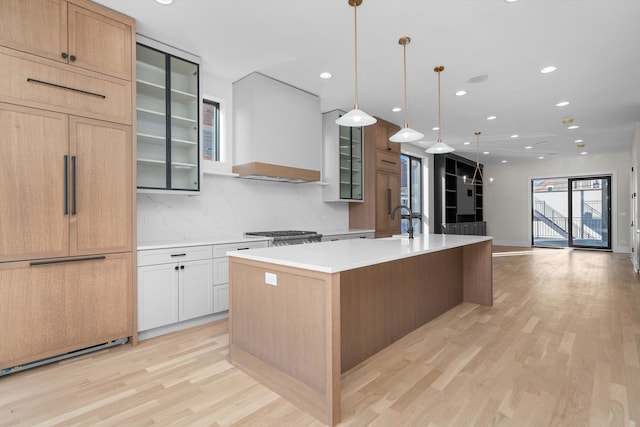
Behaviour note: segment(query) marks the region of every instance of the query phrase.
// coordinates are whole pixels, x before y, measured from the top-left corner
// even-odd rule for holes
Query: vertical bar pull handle
[[[64,155],[64,215],[68,215],[69,214],[68,203],[69,194],[68,193],[68,155]]]
[[[391,213],[391,189],[387,189],[387,193],[388,211],[389,216]]]
[[[76,176],[76,156],[72,156],[71,161],[71,169],[72,167],[71,176],[72,180],[71,184],[72,190],[72,202],[71,213],[72,215],[76,215],[77,211],[76,209],[77,195],[76,189],[77,185]]]

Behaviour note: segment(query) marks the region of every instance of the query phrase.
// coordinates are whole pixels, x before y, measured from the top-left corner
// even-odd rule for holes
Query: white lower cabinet
[[[212,246],[204,246],[146,250],[138,252],[138,331],[144,331],[207,315],[214,313]]]

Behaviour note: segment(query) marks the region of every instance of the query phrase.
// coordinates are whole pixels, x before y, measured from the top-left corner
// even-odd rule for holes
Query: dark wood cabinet
[[[465,177],[471,180],[477,163],[454,154],[434,155],[434,233],[482,235],[486,235],[486,228],[483,219],[483,185],[470,185],[465,183]]]

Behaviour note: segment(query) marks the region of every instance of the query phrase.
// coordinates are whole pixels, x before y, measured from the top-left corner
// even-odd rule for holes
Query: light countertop
[[[230,252],[228,256],[233,257],[282,265],[327,273],[334,273],[419,255],[491,240],[493,237],[483,236],[453,235],[416,235],[413,240],[403,237],[397,237],[378,239],[352,239],[300,245],[283,246]]]
[[[179,240],[171,240],[148,242],[138,242],[137,250],[162,249],[194,246],[219,244],[240,243],[246,242],[269,241],[272,239],[264,237],[245,237],[241,235],[236,235],[234,236],[208,237]]]

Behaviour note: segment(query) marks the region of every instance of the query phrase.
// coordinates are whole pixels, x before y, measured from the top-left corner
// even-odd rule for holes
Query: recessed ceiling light
[[[323,79],[328,79],[332,77],[332,74],[328,72],[323,72],[318,76]]]
[[[581,143],[585,141],[582,139],[577,139],[573,142],[577,143]]]
[[[169,5],[173,3],[173,0],[154,0],[158,3],[164,5]]]
[[[487,151],[486,151],[482,153],[485,155],[487,155],[491,153]]]
[[[547,66],[543,68],[542,68],[540,72],[544,74],[550,73],[556,71],[557,69],[557,67],[553,66]]]
[[[570,126],[566,129],[574,130],[572,129],[577,129],[580,127],[577,125],[573,125],[571,126]]]
[[[588,154],[588,152],[584,151],[579,154],[584,155]]]
[[[544,156],[539,156],[538,159],[542,160],[543,158],[544,160]]]
[[[502,160],[501,163],[507,163],[507,160]]]
[[[566,101],[562,101],[555,104],[557,107],[562,107],[566,106],[570,104],[570,102]]]
[[[498,117],[494,116],[489,116],[485,119],[490,120],[494,120]]]
[[[402,111],[402,108],[398,107],[394,107],[390,110],[393,112],[398,112]]]
[[[466,143],[465,141],[463,145],[468,145],[472,144],[468,141],[466,141]]]
[[[468,83],[473,83],[473,84],[477,83],[481,83],[487,81],[489,77],[488,75],[480,75],[472,77],[468,81]]]
[[[519,136],[518,134],[514,134],[509,137],[513,139],[520,137]]]
[[[434,131],[438,131],[439,129],[439,127],[435,126],[437,127],[433,127],[432,130]]]
[[[464,90],[460,90],[455,93],[456,96],[463,96],[467,94],[468,92]]]
[[[518,0],[505,0],[506,3],[514,3],[520,1]]]
[[[525,146],[524,148],[527,150],[534,148],[531,146]]]

